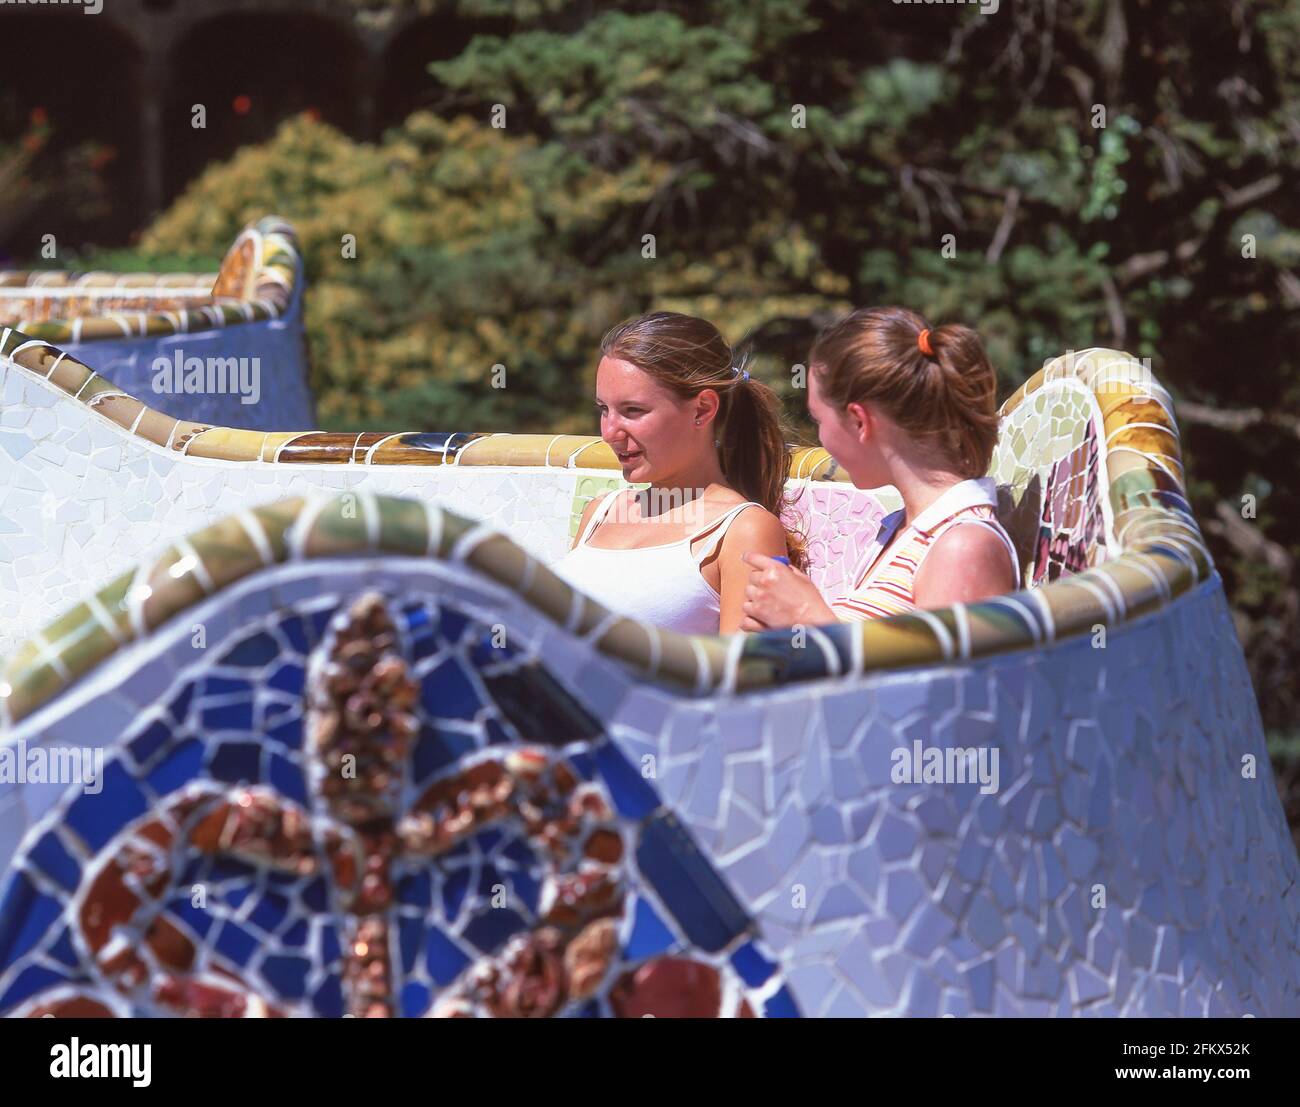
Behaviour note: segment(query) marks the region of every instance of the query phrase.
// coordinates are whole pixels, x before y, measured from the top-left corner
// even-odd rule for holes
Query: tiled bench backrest
[[[1107,560],[1109,527],[1106,480],[1099,447],[1100,412],[1090,390],[1076,380],[1059,380],[1033,391],[1003,420],[990,472],[999,485],[1001,518],[1018,547],[1024,584],[1031,588],[1096,565]]]

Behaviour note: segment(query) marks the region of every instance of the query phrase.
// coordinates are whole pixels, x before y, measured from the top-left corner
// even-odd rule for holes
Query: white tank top
[[[720,596],[701,575],[700,566],[716,548],[736,516],[748,507],[762,506],[748,501],[734,506],[693,534],[673,543],[632,549],[596,548],[587,543],[621,493],[608,494],[593,515],[575,547],[550,567],[560,578],[612,611],[683,633],[717,634],[720,626]],[[710,535],[696,552],[690,545],[705,535]]]

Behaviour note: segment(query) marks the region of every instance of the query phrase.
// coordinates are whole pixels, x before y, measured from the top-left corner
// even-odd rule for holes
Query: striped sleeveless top
[[[858,621],[908,613],[916,609],[913,591],[915,577],[928,551],[937,539],[951,527],[960,524],[983,525],[994,531],[1006,545],[1012,562],[1016,589],[1021,587],[1020,567],[1014,544],[996,517],[997,494],[995,480],[987,477],[958,482],[946,491],[905,529],[891,548],[888,559],[880,556],[898,533],[905,513],[902,509],[886,517],[875,540],[864,554],[861,571],[852,593],[831,603],[832,611],[843,621]]]

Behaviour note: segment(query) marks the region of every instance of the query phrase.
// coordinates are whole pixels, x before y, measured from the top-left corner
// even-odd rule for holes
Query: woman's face
[[[863,423],[848,411],[836,408],[824,400],[819,382],[819,373],[813,368],[808,377],[808,407],[810,416],[817,425],[819,441],[851,479],[857,488],[875,488],[889,481],[881,476],[877,450],[871,449],[869,436],[864,443]]]
[[[710,426],[695,427],[700,398],[680,399],[648,374],[629,362],[604,356],[597,369],[596,399],[601,421],[601,437],[614,451],[622,468],[623,479],[631,483],[653,482],[667,478],[689,466],[699,448],[699,437],[711,434]]]

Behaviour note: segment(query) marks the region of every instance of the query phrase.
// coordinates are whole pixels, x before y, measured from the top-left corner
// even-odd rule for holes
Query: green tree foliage
[[[821,0],[711,0],[593,5],[544,0],[464,0],[458,14],[512,18],[510,35],[476,37],[458,57],[430,67],[447,90],[446,111],[412,117],[377,145],[360,145],[304,119],[205,175],[147,235],[148,250],[217,250],[245,220],[275,209],[298,224],[308,257],[309,323],[322,414],[335,426],[590,430],[589,378],[600,333],[620,318],[655,305],[703,313],[758,352],[760,370],[786,394],[797,422],[803,399],[788,384],[818,325],[850,304],[903,302],[941,320],[969,321],[983,332],[1008,390],[1065,349],[1111,344],[1146,358],[1177,395],[1194,504],[1233,599],[1267,720],[1286,728],[1298,718],[1300,497],[1290,477],[1300,431],[1299,338],[1300,1],[1294,0],[1016,0],[985,16],[977,6]],[[487,386],[496,363],[507,368],[506,390]],[[356,235],[357,259],[340,256],[343,234]],[[410,6],[358,0],[359,8]]]

